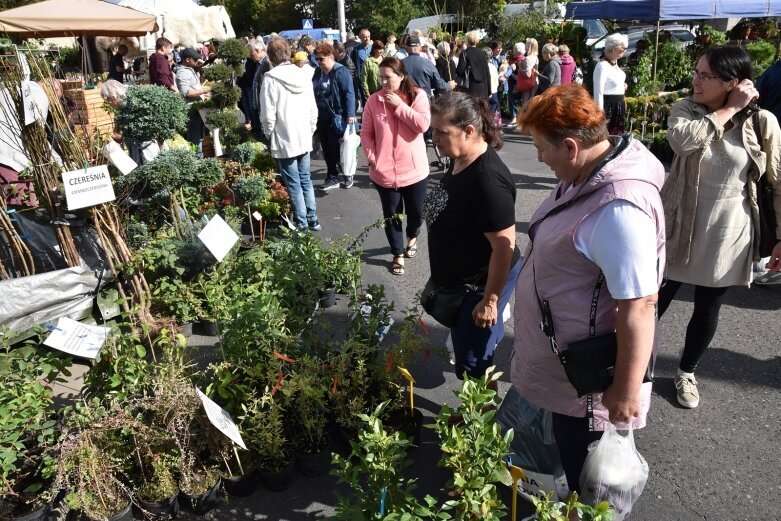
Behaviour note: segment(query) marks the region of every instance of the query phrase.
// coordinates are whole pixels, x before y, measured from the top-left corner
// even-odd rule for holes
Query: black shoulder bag
[[[457,81],[457,85],[460,89],[464,91],[468,91],[470,87],[471,66],[466,56],[466,51],[463,51],[460,58],[465,61],[465,65],[464,72],[463,76],[458,76]]]
[[[778,241],[776,237],[776,217],[774,209],[774,194],[772,185],[768,181],[768,177],[766,173],[761,175],[756,181],[757,201],[759,213],[759,228],[758,232],[759,246],[759,253],[762,258],[767,257],[771,255],[774,247]],[[762,147],[763,141],[759,119],[757,111],[752,116],[754,130],[760,147]]]
[[[600,271],[593,293],[589,319],[589,337],[583,340],[570,343],[565,350],[560,349],[556,340],[551,310],[548,300],[542,300],[537,296],[542,315],[541,329],[549,338],[553,353],[557,355],[565,371],[567,377],[579,396],[604,392],[613,382],[617,352],[617,339],[615,331],[596,337],[596,323],[597,309],[599,297],[604,280],[604,274]],[[644,378],[643,383],[653,381],[649,363]],[[536,292],[536,277],[535,279],[535,294]]]

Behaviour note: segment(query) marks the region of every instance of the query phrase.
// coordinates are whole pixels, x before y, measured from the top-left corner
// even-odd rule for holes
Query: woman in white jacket
[[[316,129],[318,114],[310,72],[290,63],[291,51],[286,39],[273,37],[268,43],[267,56],[273,68],[265,75],[261,93],[261,122],[265,135],[270,139],[270,154],[276,159],[292,204],[294,221],[295,226],[302,230],[318,231],[322,229],[317,217],[314,190],[311,180],[310,161],[310,153],[312,149],[312,137]]]

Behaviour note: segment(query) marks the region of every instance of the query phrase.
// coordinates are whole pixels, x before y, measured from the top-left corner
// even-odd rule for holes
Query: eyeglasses
[[[693,79],[696,78],[701,82],[705,82],[710,80],[717,79],[723,83],[725,83],[720,77],[716,76],[706,73],[700,72],[695,69],[692,71],[691,75]]]
[[[321,62],[325,61],[327,57],[323,56],[317,56],[316,59],[316,61]]]

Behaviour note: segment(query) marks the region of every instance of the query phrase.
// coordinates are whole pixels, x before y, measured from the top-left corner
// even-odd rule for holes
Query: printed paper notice
[[[219,215],[215,215],[198,235],[199,238],[217,260],[218,262],[222,261],[230,250],[239,239],[237,235],[233,230]]]
[[[115,199],[112,182],[106,165],[62,173],[62,177],[69,211],[101,204]]]
[[[96,359],[109,331],[108,327],[86,325],[66,317],[61,317],[58,322],[57,326],[51,333],[43,343],[48,346],[71,355],[91,359]]]
[[[112,140],[104,146],[103,153],[104,157],[124,175],[126,175],[133,171],[138,166],[136,162],[126,154],[119,144]]]
[[[247,450],[237,426],[232,419],[231,415],[198,389],[196,387],[196,391],[203,404],[207,416],[213,425],[220,431],[242,448]]]

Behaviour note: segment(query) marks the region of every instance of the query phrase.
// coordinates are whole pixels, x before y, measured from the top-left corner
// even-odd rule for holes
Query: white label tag
[[[66,317],[61,317],[58,322],[57,326],[45,340],[43,344],[58,350],[72,355],[89,359],[95,359],[98,355],[107,335],[109,331],[108,327],[86,325]]]
[[[110,176],[106,165],[102,165],[80,170],[62,173],[62,177],[69,211],[96,205],[114,200],[115,196]]]
[[[222,261],[233,246],[239,239],[237,235],[233,230],[219,215],[215,215],[197,236],[214,256],[218,262]]]
[[[262,219],[262,215],[257,211],[255,211],[252,215],[257,221],[261,221]]]
[[[242,448],[247,450],[237,426],[232,419],[231,415],[202,392],[196,388],[196,391],[203,404],[207,416],[212,424],[220,431]]]
[[[124,175],[128,174],[138,167],[137,163],[125,153],[118,143],[112,140],[104,146],[103,153],[104,157]]]

